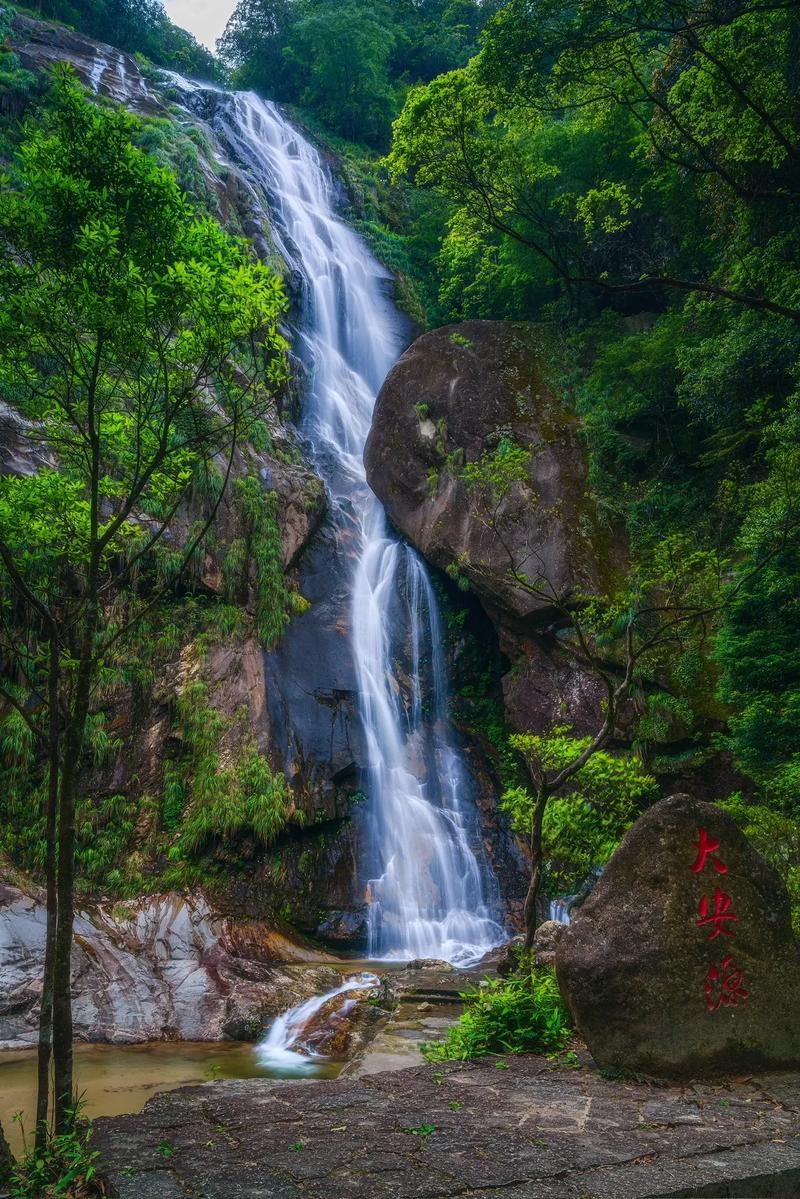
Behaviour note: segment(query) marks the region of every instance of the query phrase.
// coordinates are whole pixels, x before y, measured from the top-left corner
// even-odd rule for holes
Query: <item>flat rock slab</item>
[[[673,1086],[607,1079],[588,1066],[572,1069],[535,1056],[423,1066],[356,1079],[310,1082],[224,1081],[157,1096],[140,1115],[97,1121],[96,1142],[104,1171],[118,1199],[443,1199],[467,1196],[474,1199],[638,1199],[702,1195],[747,1199],[759,1196],[787,1199],[800,1193],[800,1074],[765,1076],[735,1082]]]

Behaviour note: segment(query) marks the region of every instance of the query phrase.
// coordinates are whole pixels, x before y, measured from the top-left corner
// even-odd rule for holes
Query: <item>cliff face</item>
[[[369,482],[385,505],[392,521],[432,563],[463,581],[477,594],[498,635],[500,649],[512,666],[502,680],[506,718],[512,731],[540,731],[566,718],[579,732],[596,727],[601,701],[600,688],[558,647],[559,606],[579,593],[595,593],[611,583],[625,559],[621,537],[603,526],[587,493],[587,466],[576,419],[553,380],[552,351],[538,327],[501,322],[471,321],[420,336],[391,371],[379,395],[365,457]]]

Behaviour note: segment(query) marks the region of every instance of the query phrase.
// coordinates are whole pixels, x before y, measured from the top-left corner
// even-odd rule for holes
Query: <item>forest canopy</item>
[[[220,55],[231,69],[235,86],[254,88],[278,102],[300,104],[320,119],[333,133],[378,148],[388,148],[391,120],[397,115],[409,86],[465,64],[477,49],[479,32],[499,6],[496,0],[384,0],[378,3],[353,0],[332,4],[327,0],[241,0],[218,44]]]

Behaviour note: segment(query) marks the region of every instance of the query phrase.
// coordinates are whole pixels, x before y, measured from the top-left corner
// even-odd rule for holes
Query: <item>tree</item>
[[[256,88],[273,100],[292,100],[297,98],[298,90],[292,78],[292,69],[284,58],[290,29],[297,19],[300,6],[297,0],[240,0],[217,43],[218,54],[234,73],[238,85]]]
[[[394,40],[391,23],[357,0],[333,8],[323,5],[312,7],[294,28],[286,57],[300,69],[305,82],[300,95],[301,102],[313,109],[331,130],[351,140],[379,146],[384,142],[394,110],[394,98],[388,75],[388,63]]]
[[[658,0],[642,5],[625,0],[594,0],[569,10],[555,0],[514,0],[487,26],[480,54],[465,68],[412,92],[396,125],[392,161],[396,176],[412,172],[420,183],[437,188],[481,225],[531,248],[549,264],[555,280],[568,290],[585,289],[608,300],[638,295],[658,304],[665,292],[701,295],[800,323],[797,299],[796,184],[800,147],[794,68],[800,24],[799,7],[762,0],[710,9],[682,0]]]
[[[542,819],[542,858],[547,864],[548,883],[559,893],[575,893],[594,868],[604,865],[616,848],[622,836],[646,806],[658,797],[658,788],[655,778],[647,774],[640,758],[635,755],[598,749],[560,790],[554,788],[545,807]],[[511,817],[512,829],[529,839],[536,816],[537,796],[544,785],[554,785],[559,772],[576,760],[590,743],[591,738],[574,736],[568,726],[556,726],[546,734],[515,734],[510,739],[510,746],[523,756],[535,784],[536,795],[525,787],[510,787],[501,798],[501,808]]]
[[[110,657],[167,592],[153,564],[175,518],[204,479],[209,499],[202,517],[178,547],[176,578],[206,537],[225,491],[238,449],[285,379],[285,345],[276,327],[285,304],[281,281],[211,220],[196,217],[171,175],[133,145],[139,124],[131,115],[91,104],[68,71],[58,70],[49,100],[28,129],[0,202],[0,390],[17,409],[39,465],[34,473],[0,479],[0,640],[4,664],[0,690],[9,718],[17,721],[43,756],[42,794],[46,811],[47,945],[40,1025],[37,1137],[42,1144],[48,1111],[48,1071],[53,1055],[55,1132],[69,1128],[73,1104],[70,962],[74,908],[75,815],[92,703]]]
[[[787,420],[777,422],[767,431],[767,472],[737,496],[737,513],[742,521],[736,544],[743,563],[741,583],[731,588],[714,654],[722,670],[720,693],[732,710],[728,743],[740,768],[758,783],[772,807],[794,820],[800,812],[800,755],[796,733],[800,716],[800,453],[800,419],[796,403]]]
[[[670,674],[676,662],[688,654],[704,653],[713,623],[721,608],[721,578],[726,565],[712,553],[694,549],[686,537],[676,537],[657,546],[648,561],[638,563],[622,589],[607,595],[558,590],[550,580],[534,546],[523,561],[509,548],[502,522],[503,503],[517,484],[528,480],[530,451],[506,439],[495,450],[464,466],[461,475],[470,495],[473,515],[490,530],[508,557],[507,578],[512,585],[540,602],[542,628],[546,616],[552,629],[558,631],[558,647],[601,687],[602,703],[594,733],[582,738],[569,737],[561,727],[545,735],[523,734],[512,739],[512,745],[523,755],[534,787],[532,795],[526,788],[510,789],[503,800],[517,830],[527,835],[531,857],[531,875],[524,906],[525,946],[531,949],[537,925],[537,911],[545,864],[545,820],[550,800],[561,795],[575,804],[588,798],[601,808],[609,805],[609,787],[622,789],[631,803],[651,797],[653,781],[636,763],[618,762],[607,753],[622,729],[624,713],[635,703],[643,713],[648,692],[671,704]],[[481,564],[470,562],[470,575],[480,578]]]

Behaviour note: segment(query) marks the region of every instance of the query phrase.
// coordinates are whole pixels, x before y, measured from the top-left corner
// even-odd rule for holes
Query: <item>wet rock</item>
[[[149,89],[134,57],[112,46],[97,42],[64,26],[36,20],[17,12],[12,19],[12,33],[15,50],[23,66],[37,72],[47,71],[57,63],[69,62],[80,78],[91,90],[100,92],[129,107],[143,112],[164,114],[163,105]]]
[[[506,977],[516,969],[517,965],[518,954],[523,944],[523,937],[518,935],[506,943],[491,950],[480,960],[476,967],[482,974],[495,973],[502,977]]]
[[[678,794],[655,805],[636,822],[558,942],[556,953],[557,978],[577,1024],[596,1061],[603,1066],[662,1075],[694,1075],[792,1067],[800,1064],[800,948],[792,932],[788,894],[774,869],[754,850],[733,820],[718,807]]]
[[[537,928],[534,939],[535,960],[539,966],[553,967],[555,963],[556,951],[559,943],[567,927],[564,923],[552,920],[545,921]]]
[[[566,598],[577,588],[595,590],[610,570],[613,549],[586,494],[586,466],[575,417],[549,380],[542,332],[532,325],[470,320],[425,334],[414,342],[391,371],[377,399],[372,428],[364,453],[368,480],[385,505],[392,521],[430,561],[443,569],[455,565],[485,601],[520,619],[553,609],[553,597]],[[461,476],[465,465],[479,460],[505,442],[514,444],[528,453],[525,477],[514,484],[499,506],[478,488],[470,491]],[[517,585],[508,573],[512,565],[539,594]]]
[[[133,1043],[154,1040],[218,1040],[249,1028],[255,1036],[265,1019],[334,984],[339,975],[324,966],[296,967],[278,964],[294,956],[297,961],[314,956],[291,944],[273,930],[250,923],[235,922],[216,913],[201,894],[190,896],[165,895],[117,905],[112,909],[102,906],[80,912],[76,919],[72,965],[76,1038],[96,1042]],[[44,953],[45,915],[41,892],[0,881],[0,1049],[23,1048],[35,1045]]]
[[[309,1025],[302,1033],[297,1049],[338,1061],[344,1061],[357,1055],[371,1039],[378,1024],[385,1016],[367,1001],[377,993],[373,987],[366,986],[333,997],[317,1011]]]
[[[364,948],[367,942],[368,932],[368,921],[366,904],[352,910],[334,910],[329,912],[326,917],[319,925],[317,931],[318,936],[327,943],[338,949],[349,949]]]
[[[37,428],[29,422],[15,409],[4,401],[0,401],[0,474],[24,476],[33,474],[41,468],[55,466],[55,456],[39,438]]]

